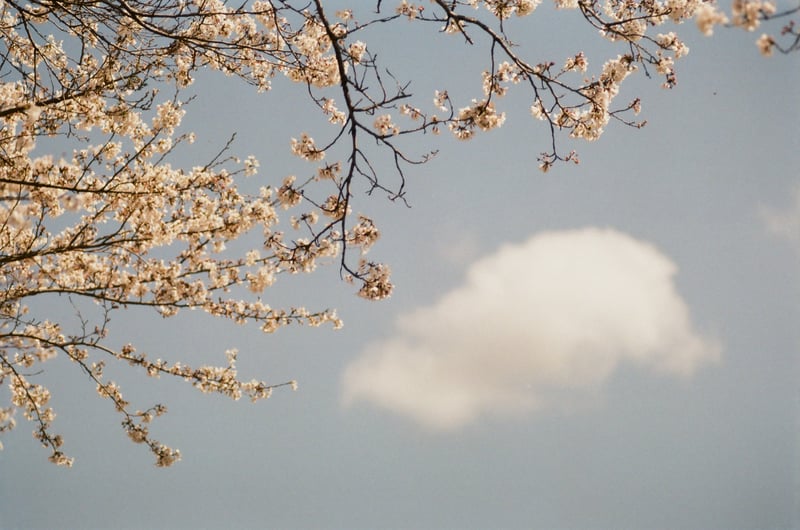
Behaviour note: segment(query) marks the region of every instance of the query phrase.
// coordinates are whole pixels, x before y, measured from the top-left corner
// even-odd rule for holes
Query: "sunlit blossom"
[[[568,56],[529,59],[513,42],[514,18],[534,16],[540,0],[478,0],[424,3],[400,0],[377,16],[358,11],[361,6],[326,13],[318,3],[253,1],[240,5],[219,0],[150,2],[134,0],[123,7],[106,2],[2,4],[3,58],[0,81],[0,256],[0,381],[10,389],[10,401],[0,408],[0,434],[16,426],[15,413],[31,422],[35,439],[46,447],[54,464],[72,466],[61,436],[55,432],[51,393],[37,377],[57,354],[68,359],[120,416],[127,437],[151,451],[160,467],[179,461],[180,452],[152,438],[151,423],[166,412],[164,404],[133,408],[120,385],[106,378],[106,361],[123,361],[148,377],[168,376],[232,399],[266,400],[277,387],[297,388],[297,382],[276,383],[238,378],[235,350],[226,351],[219,366],[166,360],[112,340],[112,314],[136,306],[168,319],[192,309],[237,324],[252,323],[267,334],[293,324],[342,326],[335,311],[272,307],[261,299],[281,276],[311,273],[324,264],[335,263],[363,299],[382,300],[393,292],[389,266],[365,257],[381,236],[377,224],[359,211],[357,189],[404,198],[407,167],[427,161],[437,150],[426,146],[419,157],[398,147],[407,139],[449,130],[460,141],[493,131],[505,123],[511,92],[527,90],[531,115],[549,130],[552,147],[537,159],[542,172],[560,163],[579,161],[574,151],[563,155],[556,144],[562,134],[586,141],[597,140],[613,120],[638,128],[644,123],[631,120],[642,108],[638,98],[617,102],[623,83],[637,71],[660,75],[666,88],[676,84],[676,62],[689,52],[678,33],[660,27],[694,20],[702,34],[727,23],[752,32],[777,14],[775,4],[765,0],[734,0],[728,16],[715,3],[698,0],[668,0],[647,2],[555,0],[557,9],[578,9],[614,50],[590,66],[585,53],[571,48]],[[193,99],[183,91],[211,71],[238,78],[261,93],[292,85],[308,96],[319,123],[282,123],[288,144],[266,145],[259,155],[236,157],[234,141],[187,165],[181,150],[199,137],[181,125]],[[378,49],[365,28],[397,20],[416,28],[431,24],[457,42],[487,46],[472,84],[448,88],[448,75],[432,81],[440,89],[420,96],[379,61]],[[77,328],[30,308],[29,299],[66,293],[79,311]],[[763,35],[755,42],[763,56],[782,49],[777,33]],[[273,153],[293,154],[291,175],[270,159]],[[382,149],[395,164],[388,175],[371,158]],[[84,301],[94,302],[99,317],[79,314]]]

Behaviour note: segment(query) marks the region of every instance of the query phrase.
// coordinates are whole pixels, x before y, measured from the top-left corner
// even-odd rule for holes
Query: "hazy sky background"
[[[640,75],[626,83],[621,99],[642,96],[648,126],[638,131],[613,124],[599,142],[577,145],[583,162],[541,174],[535,156],[547,147],[548,130],[528,116],[529,96],[522,91],[502,103],[509,117],[503,128],[465,144],[439,137],[440,157],[408,172],[409,209],[376,197],[360,197],[356,209],[373,215],[384,235],[370,255],[391,265],[397,290],[390,300],[377,303],[360,300],[332,266],[311,275],[280,280],[267,302],[337,308],[346,325],[343,330],[292,328],[270,335],[190,313],[165,321],[137,311],[115,315],[111,328],[118,342],[135,341],[140,350],[174,360],[222,362],[224,349],[238,347],[240,375],[278,382],[297,378],[301,387],[255,405],[202,394],[177,381],[145,379],[127,369],[108,369],[134,404],[166,403],[171,411],[152,425],[155,437],[182,450],[183,460],[171,469],[155,469],[148,451],[129,442],[111,408],[65,358],[48,363],[46,377],[59,415],[53,427],[63,434],[76,467],[64,470],[49,464],[22,417],[0,453],[0,528],[537,528],[777,529],[799,527],[800,353],[800,117],[798,56],[761,58],[753,43],[758,34],[722,29],[709,40],[688,25],[681,28],[692,52],[678,64],[679,86],[668,92]],[[311,170],[288,157],[288,138],[315,129],[300,88],[279,82],[272,94],[260,95],[229,79],[213,76],[199,81],[184,125],[198,133],[197,150],[212,153],[237,131],[236,153],[257,155],[262,171],[252,184],[275,183],[289,172]],[[398,78],[413,80],[412,91],[423,96],[440,87],[467,98],[478,96],[487,48],[468,49],[431,27],[397,24],[380,29],[367,41]],[[611,54],[575,15],[542,10],[524,21],[528,56],[559,62],[583,48],[596,67]],[[408,149],[420,153],[431,147],[416,141]],[[69,316],[67,304],[51,310]]]

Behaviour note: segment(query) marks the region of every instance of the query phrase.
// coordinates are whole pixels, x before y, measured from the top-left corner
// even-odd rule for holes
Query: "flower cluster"
[[[323,159],[325,155],[325,151],[318,148],[317,147],[313,139],[305,133],[303,133],[300,139],[292,138],[291,141],[291,149],[293,154],[303,159],[310,161],[318,161]]]
[[[389,297],[393,291],[393,286],[389,279],[390,275],[390,270],[387,265],[361,260],[358,272],[358,276],[362,282],[362,286],[358,292],[360,297],[370,300],[380,300]]]
[[[497,68],[496,72],[492,73],[485,71],[482,73],[483,81],[483,87],[484,95],[488,97],[494,94],[502,97],[506,94],[508,89],[506,84],[510,82],[516,84],[521,82],[523,78],[519,69],[517,66],[507,61],[503,61]]]
[[[393,123],[391,115],[387,114],[384,114],[377,117],[374,122],[373,127],[377,130],[380,135],[384,136],[391,135],[395,135],[399,134],[399,127]]]
[[[328,116],[328,121],[333,124],[344,124],[346,120],[345,113],[341,111],[336,107],[334,98],[324,98],[323,102],[321,107],[324,114]]]
[[[352,228],[350,237],[348,239],[351,245],[360,247],[362,254],[366,253],[379,238],[380,236],[380,232],[372,220],[362,215],[360,215],[358,219],[358,224]]]
[[[500,19],[506,19],[514,15],[521,17],[531,14],[539,4],[541,0],[485,0],[484,5],[493,15]],[[477,7],[478,2],[474,1],[472,4]]]
[[[723,25],[729,22],[726,15],[718,9],[716,4],[709,2],[700,4],[696,9],[695,20],[698,28],[704,35],[709,36],[713,34],[714,26]]]
[[[770,1],[758,0],[734,0],[732,4],[732,18],[731,22],[735,25],[743,28],[748,31],[753,31],[758,28],[762,19],[771,16],[776,12],[776,5]]]
[[[505,113],[497,114],[494,103],[488,100],[473,100],[471,105],[460,109],[457,116],[457,119],[449,124],[449,128],[459,140],[467,140],[473,137],[476,128],[485,131],[500,127],[505,122]]]

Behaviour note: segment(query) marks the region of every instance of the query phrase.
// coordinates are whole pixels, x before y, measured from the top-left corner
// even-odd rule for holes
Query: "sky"
[[[0,451],[0,528],[291,528],[724,529],[800,528],[800,174],[798,56],[762,58],[753,43],[758,34],[720,29],[709,39],[688,25],[681,28],[691,51],[678,65],[679,84],[669,91],[640,75],[626,82],[625,96],[641,96],[648,125],[638,130],[612,124],[598,142],[577,144],[582,162],[539,173],[535,156],[547,147],[548,131],[529,117],[527,95],[507,96],[505,126],[468,143],[438,137],[439,156],[407,174],[408,207],[379,196],[358,196],[358,208],[374,217],[383,235],[369,255],[391,265],[396,289],[391,299],[373,303],[358,298],[333,267],[277,282],[270,303],[337,308],[344,329],[286,328],[272,335],[191,313],[164,320],[139,311],[116,315],[110,326],[118,341],[135,340],[140,349],[177,359],[219,361],[226,348],[239,348],[239,374],[273,381],[298,380],[298,391],[277,391],[269,401],[252,404],[201,394],[178,381],[144,379],[123,368],[108,367],[133,402],[165,402],[171,411],[152,425],[155,437],[182,450],[183,460],[169,469],[154,468],[150,452],[129,442],[111,409],[63,358],[45,365],[60,432],[76,465],[70,470],[51,465],[22,418]],[[285,84],[262,96],[220,75],[200,79],[183,125],[198,134],[197,149],[213,152],[235,131],[237,151],[261,159],[260,180],[277,181],[297,167],[288,154],[288,139],[311,127],[301,92]],[[424,95],[445,84],[452,93],[477,94],[484,50],[448,44],[446,36],[401,25],[379,29],[373,44],[398,78],[413,79],[412,90]],[[524,20],[527,50],[558,61],[584,48],[596,64],[609,50],[589,47],[597,40],[566,14],[542,11]],[[67,319],[70,309],[54,305],[46,309]],[[430,150],[429,136],[409,149]]]

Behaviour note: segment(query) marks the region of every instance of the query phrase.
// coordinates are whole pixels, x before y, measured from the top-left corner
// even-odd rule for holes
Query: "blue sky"
[[[438,137],[439,157],[407,173],[410,209],[379,196],[358,198],[356,209],[373,215],[383,234],[370,255],[391,265],[397,289],[391,299],[377,303],[360,300],[332,267],[277,283],[270,302],[336,308],[346,324],[342,330],[292,328],[270,335],[190,313],[166,321],[136,310],[111,322],[117,341],[135,340],[141,349],[177,359],[220,360],[226,348],[238,347],[240,374],[277,381],[298,379],[299,391],[279,391],[268,401],[253,405],[200,394],[180,382],[144,380],[122,368],[113,373],[133,402],[165,402],[171,411],[152,426],[156,437],[182,450],[184,460],[170,469],[155,469],[150,454],[128,441],[111,409],[64,359],[49,362],[47,376],[59,417],[55,425],[77,463],[69,470],[50,465],[22,420],[0,453],[0,528],[625,528],[716,529],[789,528],[799,526],[800,353],[800,154],[797,56],[761,58],[753,42],[758,35],[721,29],[709,40],[687,25],[681,28],[692,52],[678,64],[679,85],[668,92],[643,76],[628,81],[622,97],[642,96],[647,127],[637,131],[614,124],[595,144],[577,144],[582,164],[539,173],[535,158],[548,142],[548,131],[529,117],[527,96],[507,96],[505,126],[466,144]],[[288,138],[316,127],[298,88],[283,83],[264,96],[219,75],[200,79],[184,125],[198,134],[197,150],[213,152],[235,131],[235,151],[261,159],[260,179],[275,183],[300,166],[288,156]],[[397,77],[411,79],[418,95],[446,86],[453,94],[478,95],[484,50],[452,46],[440,35],[400,25],[381,29],[370,41]],[[543,12],[526,19],[525,47],[558,62],[583,48],[597,64],[608,50],[566,15]],[[430,145],[411,141],[408,148],[422,153]]]

